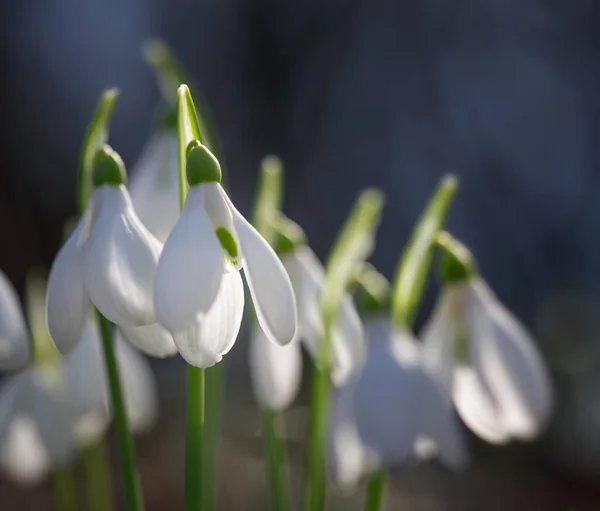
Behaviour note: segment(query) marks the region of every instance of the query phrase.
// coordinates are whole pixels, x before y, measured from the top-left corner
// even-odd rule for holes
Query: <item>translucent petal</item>
[[[256,230],[235,208],[224,192],[220,189],[232,212],[235,229],[241,247],[241,251],[244,261],[244,270],[246,279],[255,307],[258,322],[270,340],[281,345],[285,345],[294,339],[297,327],[297,317],[295,297],[289,277],[283,265],[274,251]]]
[[[438,299],[432,314],[423,328],[421,337],[422,343],[422,356],[424,367],[431,373],[436,375],[438,379],[444,386],[447,390],[448,395],[452,393],[453,370],[454,361],[453,360],[454,328],[451,311],[452,305],[451,301],[453,297],[449,289],[445,288],[442,292]]]
[[[282,347],[270,341],[259,327],[254,327],[250,337],[250,373],[255,396],[261,407],[276,411],[280,411],[288,408],[298,393],[301,380],[302,360],[300,345],[296,340]]]
[[[222,357],[231,349],[238,335],[243,314],[244,302],[243,283],[239,272],[232,272],[223,274],[219,291],[214,304],[207,314],[199,316],[189,329],[172,335],[182,357],[190,364],[199,367],[209,367],[221,361]]]
[[[161,358],[177,354],[177,348],[173,340],[172,334],[157,323],[153,323],[155,324],[136,327],[131,327],[123,326],[118,329],[118,336],[121,336],[142,352],[151,356]]]
[[[154,425],[158,412],[158,404],[156,382],[154,376],[147,359],[126,343],[116,338],[116,354],[125,396],[127,414],[129,423],[133,432],[137,433],[146,431]]]
[[[505,425],[513,436],[525,439],[535,436],[546,423],[552,410],[552,390],[548,372],[533,340],[516,318],[498,301],[483,281],[477,280],[471,284],[467,308],[467,320],[473,364],[481,379],[493,395],[497,403]]]
[[[199,185],[190,189],[180,219],[174,228],[165,245],[156,271],[154,301],[157,320],[164,327],[172,333],[184,331],[194,323],[199,315],[204,314],[212,307],[218,293],[223,272],[224,253],[215,234],[212,224],[204,209],[203,186]]]
[[[505,427],[499,412],[497,405],[483,385],[477,374],[473,369],[466,367],[460,367],[455,370],[453,397],[456,408],[462,420],[470,430],[485,441],[495,444],[503,444],[509,440],[510,434]]]
[[[50,271],[47,290],[47,320],[50,333],[55,344],[62,353],[67,353],[73,349],[81,335],[87,315],[90,309],[90,303],[84,283],[83,266],[83,252],[78,243],[83,233],[85,220],[81,219],[78,224],[58,253],[55,258]]]
[[[319,301],[324,281],[324,269],[317,257],[308,247],[302,247],[283,257],[284,265],[289,274],[296,296],[298,311],[298,321],[299,335],[314,359],[319,360],[324,333]],[[333,365],[332,376],[334,383],[338,386],[342,385],[363,363],[365,355],[365,347],[363,327],[357,312],[350,298],[347,294],[342,301],[339,317],[333,333]]]
[[[20,369],[24,367],[28,362],[30,358],[30,343],[27,328],[18,296],[13,286],[4,273],[0,270],[0,370],[4,371]]]
[[[394,343],[388,342],[370,343],[369,356],[357,380],[354,398],[354,406],[357,430],[363,443],[377,454],[382,463],[389,466],[404,463],[412,456],[413,448],[419,432],[419,417],[417,405],[421,373],[416,348],[409,341]]]
[[[39,434],[35,423],[32,418],[26,415],[19,414],[11,421],[8,431],[0,443],[0,467],[5,474],[16,483],[25,486],[31,486],[39,482],[46,476],[50,469],[50,458]]]
[[[180,215],[177,152],[177,133],[173,130],[161,130],[152,136],[143,149],[138,161],[131,172],[132,178],[129,188],[134,208],[140,219],[147,228],[161,243],[165,243]]]
[[[83,264],[85,285],[91,300],[106,318],[118,325],[140,326],[154,323],[153,296],[154,276],[162,246],[140,221],[133,208],[128,192],[124,185],[118,187],[105,185],[94,192],[94,196],[101,193],[102,197],[100,210],[89,237],[84,246],[84,257]]]
[[[236,244],[237,254],[229,253],[227,259],[235,264],[235,268],[241,269],[241,252],[240,245],[234,225],[232,213],[228,203],[225,198],[225,193],[222,189],[221,185],[216,183],[208,183],[204,185],[205,193],[205,209],[213,225],[215,231],[220,228],[224,228],[233,238],[233,240]]]

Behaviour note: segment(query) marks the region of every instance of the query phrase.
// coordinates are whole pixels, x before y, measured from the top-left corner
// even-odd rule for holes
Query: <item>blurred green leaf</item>
[[[274,244],[276,231],[274,225],[275,217],[278,215],[282,205],[283,187],[283,171],[281,162],[276,156],[269,156],[263,159],[259,176],[259,182],[254,205],[253,223],[256,228],[271,246]]]

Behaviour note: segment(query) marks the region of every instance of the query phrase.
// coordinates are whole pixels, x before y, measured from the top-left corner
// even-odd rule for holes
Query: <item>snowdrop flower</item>
[[[279,232],[278,252],[291,280],[296,297],[298,309],[298,335],[315,361],[320,360],[324,335],[324,328],[320,303],[320,297],[323,289],[325,276],[324,267],[306,243],[305,235],[298,226],[288,220],[286,232]],[[360,366],[364,360],[365,352],[363,325],[350,296],[346,294],[342,300],[337,322],[333,330],[332,341],[333,355],[332,380],[337,385],[343,385]]]
[[[250,223],[238,212],[220,185],[221,173],[219,163],[205,146],[194,140],[188,148],[187,177],[190,187],[182,213],[165,244],[156,272],[154,291],[154,304],[158,322],[171,333],[180,353],[187,362],[198,367],[208,367],[218,363],[233,346],[240,328],[244,303],[243,287],[239,269],[243,267],[255,308],[259,325],[272,342],[282,345],[292,342],[296,331],[296,304],[290,281],[284,267],[273,250]]]
[[[77,410],[71,405],[64,376],[60,366],[44,364],[30,369],[8,379],[0,391],[0,469],[16,482],[23,484],[36,484],[53,468],[67,465],[75,458],[79,444],[97,439],[105,430],[106,420],[91,408],[84,410]]]
[[[31,357],[29,337],[20,302],[16,291],[4,273],[0,270],[0,370],[4,371],[20,369],[26,365]]]
[[[302,359],[300,344],[295,340],[284,346],[271,342],[260,328],[253,327],[250,338],[250,372],[254,393],[260,406],[272,411],[281,411],[287,409],[296,396],[301,383]]]
[[[463,469],[467,459],[466,449],[453,408],[450,394],[438,374],[429,370],[427,356],[408,332],[396,332],[385,317],[372,317],[366,324],[366,332],[369,343],[369,352],[364,366],[348,383],[337,391],[331,424],[329,451],[336,481],[344,486],[356,484],[359,478],[381,466],[395,466],[405,463],[411,459],[426,459],[437,456],[444,464],[453,469]]]
[[[452,388],[454,403],[465,424],[477,435],[488,442],[502,444],[513,438],[526,440],[535,437],[547,422],[552,410],[552,391],[548,372],[534,341],[517,318],[506,309],[475,270],[475,264],[470,253],[463,253],[461,258],[471,261],[468,267],[456,267],[458,259],[446,253],[447,265],[454,264],[454,276],[441,279],[446,283],[430,320],[424,329],[423,338],[426,350],[438,353],[432,360],[432,365],[449,367],[445,360],[451,360],[453,352],[458,355],[454,372],[446,370],[445,380]]]
[[[152,301],[154,276],[162,245],[142,223],[136,214],[125,184],[125,170],[122,160],[110,147],[104,146],[94,157],[94,184],[96,188],[84,215],[75,229],[57,255],[50,271],[47,296],[48,324],[52,337],[60,351],[64,353],[72,349],[81,335],[91,303],[110,321],[124,328],[152,325],[156,323]],[[167,345],[171,340],[167,337],[163,340]]]
[[[152,136],[144,148],[140,157],[131,172],[132,177],[130,187],[131,198],[138,216],[151,233],[162,243],[166,241],[180,214],[179,199],[179,186],[177,168],[177,134],[175,130],[169,129],[162,129]]]

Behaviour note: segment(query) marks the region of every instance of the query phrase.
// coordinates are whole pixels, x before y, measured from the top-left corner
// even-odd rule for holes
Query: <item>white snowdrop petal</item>
[[[158,412],[158,403],[156,383],[152,370],[146,358],[135,350],[125,342],[117,338],[115,343],[117,360],[124,392],[128,421],[133,432],[138,433],[149,430],[155,423]]]
[[[357,380],[353,404],[355,412],[357,430],[363,443],[378,455],[382,463],[389,466],[403,463],[411,457],[419,431],[419,417],[414,403],[418,397],[420,368],[418,364],[418,357],[407,356],[400,365],[397,353],[392,353],[391,343],[384,341],[371,343],[369,356]]]
[[[424,327],[421,336],[423,365],[431,374],[435,374],[450,395],[452,391],[453,369],[454,328],[451,311],[452,305],[452,289],[444,288],[439,297],[432,313]]]
[[[334,361],[332,371],[332,378],[335,385],[339,386],[344,384],[352,374],[356,372],[361,366],[365,358],[365,344],[363,326],[357,311],[350,297],[346,294],[342,299],[338,320],[334,328],[333,335],[333,343]]]
[[[78,447],[74,432],[74,428],[77,416],[74,408],[69,401],[66,384],[61,370],[57,367],[37,367],[31,374],[33,387],[31,397],[31,411],[39,432],[53,464],[66,465],[75,457]]]
[[[505,424],[513,436],[525,439],[533,438],[546,423],[552,410],[552,390],[548,372],[533,340],[516,318],[497,300],[483,282],[476,280],[471,285],[467,310],[467,320],[473,351],[473,361],[474,367],[495,397]]]
[[[83,262],[85,286],[91,300],[102,314],[114,324],[138,326],[150,324],[155,322],[153,307],[153,293],[154,275],[162,247],[160,242],[147,230],[135,213],[128,192],[123,184],[117,187],[105,185],[94,192],[94,196],[102,193],[102,205],[89,237],[84,246],[84,255]]]
[[[154,301],[157,321],[172,333],[181,333],[193,324],[199,314],[206,314],[213,305],[220,287],[223,270],[224,253],[216,236],[211,222],[204,209],[203,184],[190,189],[180,218],[164,246],[156,272],[155,280]]]
[[[135,347],[144,353],[150,356],[161,358],[177,354],[177,348],[173,340],[172,334],[157,323],[154,324],[135,327],[122,326],[118,328],[119,333],[118,336],[121,336]]]
[[[466,367],[458,367],[454,376],[453,398],[455,406],[462,420],[471,431],[487,442],[495,444],[504,444],[509,440],[510,436],[502,421],[497,405],[473,369]]]
[[[235,263],[235,268],[240,269],[241,259],[241,253],[240,246],[233,220],[233,216],[228,203],[225,199],[225,193],[219,183],[207,183],[204,185],[204,194],[205,200],[204,204],[206,212],[212,223],[215,231],[223,227],[233,238],[237,246],[237,254],[228,254],[228,259]]]
[[[429,440],[435,448],[434,453],[442,463],[451,468],[457,470],[465,468],[468,460],[468,456],[466,444],[456,416],[449,391],[442,382],[427,370],[422,370],[421,375],[420,389],[417,396],[416,404],[420,418],[420,434]]]
[[[280,411],[288,408],[296,396],[301,382],[302,357],[299,343],[295,341],[284,346],[278,345],[270,341],[260,327],[256,327],[251,331],[249,352],[250,362],[250,373],[255,396],[260,406],[275,411]]]
[[[295,297],[289,277],[283,265],[274,251],[258,232],[235,208],[224,192],[220,189],[232,212],[235,229],[241,247],[241,251],[244,261],[244,269],[246,280],[254,303],[258,321],[270,340],[281,345],[285,345],[294,339],[297,327],[297,315]]]
[[[231,349],[238,335],[243,314],[244,302],[243,283],[239,272],[232,272],[223,274],[219,291],[216,300],[207,314],[198,316],[195,322],[186,330],[173,334],[174,341],[181,355],[189,364],[200,367],[209,367],[221,361],[222,357]]]
[[[90,301],[84,284],[83,265],[83,252],[78,242],[84,231],[85,216],[78,224],[59,251],[55,258],[50,271],[47,290],[47,318],[49,331],[55,344],[62,353],[67,353],[73,349],[79,338],[84,327],[85,320],[90,308]]]
[[[25,486],[33,486],[42,480],[48,473],[50,469],[50,458],[39,434],[35,423],[31,417],[19,413],[11,422],[7,433],[0,443],[0,467],[5,474],[16,483]]]
[[[177,152],[177,133],[173,130],[162,130],[152,136],[143,149],[139,159],[131,171],[132,178],[129,187],[132,200],[136,212],[139,218],[148,229],[161,243],[165,243],[180,215]]]
[[[0,270],[0,370],[5,371],[23,368],[29,360],[30,356],[30,343],[27,328],[18,296],[13,286],[4,273]]]
[[[335,390],[327,442],[328,469],[335,483],[343,490],[353,490],[364,475],[374,470],[378,465],[377,457],[364,446],[357,431],[355,420],[355,413],[353,405],[353,396],[355,389],[355,382],[349,381],[345,386]]]

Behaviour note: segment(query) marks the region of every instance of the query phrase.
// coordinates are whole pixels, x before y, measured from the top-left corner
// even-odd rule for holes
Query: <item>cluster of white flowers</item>
[[[0,271],[0,367],[4,370],[20,371],[7,377],[0,388],[0,467],[7,476],[22,484],[33,484],[39,481],[55,467],[65,467],[74,460],[80,449],[99,440],[107,430],[111,414],[106,381],[106,376],[97,326],[90,316],[87,320],[77,347],[68,357],[31,361],[31,346],[36,344],[30,337],[23,312],[17,294],[9,280]],[[121,339],[117,339],[117,360],[128,404],[127,413],[132,430],[138,432],[146,430],[155,420],[157,404],[154,378],[146,360]]]

